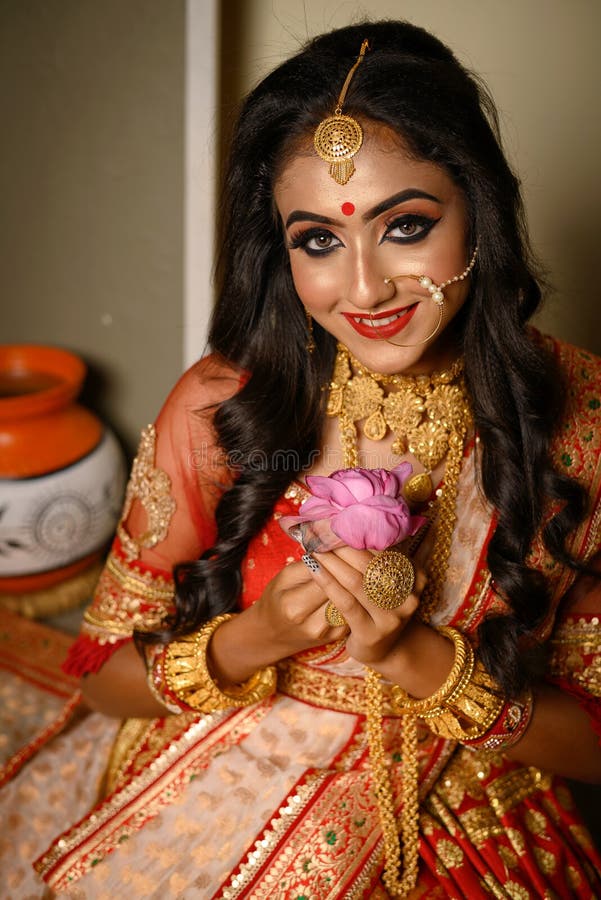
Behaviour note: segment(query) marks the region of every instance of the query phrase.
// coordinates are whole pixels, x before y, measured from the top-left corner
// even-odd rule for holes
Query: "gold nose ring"
[[[431,333],[421,340],[411,344],[405,344],[385,338],[383,339],[385,342],[397,347],[409,348],[425,344],[433,338],[440,329],[443,321],[444,311],[444,303],[437,304],[438,312],[439,313],[437,322]],[[370,323],[372,328],[377,332],[378,325],[374,322],[373,315],[370,311]]]
[[[384,277],[385,284],[394,283],[397,279],[404,278],[410,278],[417,281],[425,289],[429,292],[433,301],[438,305],[442,307],[445,300],[444,289],[453,283],[457,283],[466,279],[473,269],[476,261],[478,250],[478,245],[476,245],[469,263],[463,272],[437,285],[432,278],[424,274],[418,275],[411,273],[403,273],[396,275]]]

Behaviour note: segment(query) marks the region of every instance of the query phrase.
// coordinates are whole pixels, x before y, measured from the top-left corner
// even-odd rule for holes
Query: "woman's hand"
[[[323,613],[324,605],[328,598],[322,586],[312,577],[311,572],[303,562],[297,562],[288,565],[269,582],[261,598],[252,608],[259,621],[261,630],[265,635],[265,640],[277,655],[278,660],[299,651],[340,639],[348,633],[348,628],[344,627],[333,628],[326,621]]]
[[[431,627],[421,622],[415,615],[427,579],[417,559],[413,561],[416,573],[414,589],[400,606],[391,610],[382,609],[368,599],[363,588],[363,578],[367,565],[373,558],[371,552],[344,547],[327,553],[315,555],[321,569],[312,574],[316,582],[345,618],[350,629],[345,646],[352,657],[378,671],[389,681],[398,684],[414,697],[420,698],[430,696],[446,679],[453,663],[454,651],[453,644]]]
[[[348,627],[332,627],[325,621],[324,610],[328,598],[323,588],[312,576],[307,566],[299,561],[288,565],[269,582],[260,599],[249,608],[222,625],[215,633],[210,644],[211,665],[219,682],[225,684],[241,683],[258,669],[306,649],[344,638],[348,633]]]
[[[351,631],[346,640],[347,650],[352,657],[365,664],[377,668],[384,664],[393,649],[397,647],[419,604],[419,599],[427,578],[422,569],[416,566],[414,587],[404,602],[394,609],[383,609],[368,599],[363,584],[365,571],[374,554],[368,551],[344,547],[325,553],[313,557],[320,567],[313,575],[316,583],[320,586],[327,597],[344,617]],[[320,612],[324,616],[324,607]]]

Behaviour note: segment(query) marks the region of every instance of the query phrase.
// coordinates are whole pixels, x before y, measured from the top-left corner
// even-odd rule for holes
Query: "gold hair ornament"
[[[330,164],[329,172],[331,176],[338,184],[343,185],[348,182],[355,170],[352,159],[362,146],[363,138],[363,131],[359,123],[353,118],[342,113],[342,109],[350,83],[355,72],[362,61],[369,46],[369,40],[363,40],[358,58],[348,73],[339,96],[334,114],[323,120],[318,126],[314,134],[314,146],[319,157]]]

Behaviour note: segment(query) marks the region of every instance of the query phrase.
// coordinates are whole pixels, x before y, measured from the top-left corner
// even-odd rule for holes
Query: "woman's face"
[[[365,128],[364,144],[354,159],[355,171],[348,184],[341,186],[329,175],[329,166],[313,153],[295,156],[284,168],[275,186],[275,199],[284,230],[295,288],[308,313],[368,367],[381,372],[423,372],[446,366],[456,355],[448,326],[465,301],[469,287],[469,279],[446,286],[442,322],[436,334],[421,344],[436,328],[440,315],[439,308],[415,278],[402,277],[386,284],[387,275],[428,275],[437,285],[462,273],[468,264],[466,201],[463,194],[442,168],[430,163],[411,159],[392,130],[372,123]]]

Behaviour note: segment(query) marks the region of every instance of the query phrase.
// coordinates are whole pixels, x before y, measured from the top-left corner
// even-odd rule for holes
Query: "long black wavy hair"
[[[170,635],[188,633],[216,614],[236,609],[241,587],[240,567],[250,539],[260,530],[295,473],[289,466],[292,451],[297,472],[308,464],[319,445],[324,412],[324,385],[329,379],[335,351],[334,338],[315,325],[316,351],[308,357],[306,318],[293,284],[281,226],[274,208],[274,182],[286,161],[335,106],[339,90],[366,37],[371,48],[352,79],[345,103],[346,114],[385,124],[401,135],[415,157],[441,166],[464,191],[469,213],[469,239],[479,245],[478,262],[460,321],[466,378],[481,447],[481,487],[498,514],[498,523],[488,551],[488,564],[497,589],[510,605],[511,614],[485,619],[479,631],[482,661],[511,696],[536,678],[536,655],[523,651],[529,636],[546,613],[549,601],[544,576],[527,566],[528,551],[549,501],[557,501],[561,510],[544,529],[545,544],[556,558],[575,566],[565,549],[566,537],[584,514],[585,495],[576,483],[555,472],[549,460],[550,441],[564,406],[564,391],[554,362],[526,327],[542,296],[526,237],[519,185],[502,152],[495,106],[483,85],[459,63],[449,49],[425,30],[402,21],[377,21],[346,27],[311,40],[302,51],[270,73],[244,101],[233,137],[225,184],[223,232],[218,270],[220,288],[210,333],[211,348],[251,374],[243,389],[216,409],[214,423],[223,451],[235,451],[239,465],[233,486],[223,495],[215,511],[218,531],[214,546],[198,560],[176,566],[177,610]],[[253,463],[258,457],[272,464],[260,467]]]

